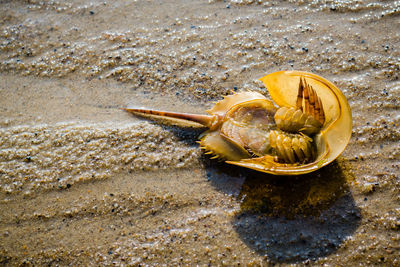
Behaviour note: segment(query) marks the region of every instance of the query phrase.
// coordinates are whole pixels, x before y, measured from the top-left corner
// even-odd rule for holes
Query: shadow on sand
[[[265,257],[266,261],[274,263],[294,263],[317,259],[335,252],[347,237],[351,236],[357,228],[361,219],[360,210],[355,204],[347,182],[354,179],[351,174],[335,161],[330,165],[312,173],[298,176],[275,176],[227,164],[209,160],[205,155],[202,159],[205,166],[208,180],[218,189],[237,198],[241,203],[241,208],[232,221],[233,227],[245,244],[259,254]],[[163,122],[162,127],[172,132],[181,140],[192,146],[196,145],[197,136],[205,129],[176,126]]]
[[[360,210],[355,204],[347,182],[352,179],[351,174],[344,170],[336,161],[328,166],[310,174],[290,177],[284,176],[275,176],[222,164],[213,164],[206,161],[207,174],[211,183],[220,190],[235,196],[241,201],[241,209],[232,222],[235,229],[245,244],[262,256],[269,262],[288,263],[294,263],[317,259],[335,252],[346,238],[352,235],[357,228],[361,219]]]

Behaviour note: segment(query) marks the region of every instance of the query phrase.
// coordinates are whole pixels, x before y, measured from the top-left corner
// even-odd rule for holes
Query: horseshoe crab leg
[[[304,77],[300,77],[300,81],[296,103],[296,108],[301,110],[306,113],[312,116],[323,125],[325,121],[325,116],[324,111],[321,100],[315,91],[312,86],[307,83]],[[304,98],[304,104],[302,103]]]

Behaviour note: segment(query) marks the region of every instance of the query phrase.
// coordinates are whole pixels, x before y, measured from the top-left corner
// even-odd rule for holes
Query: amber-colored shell
[[[274,164],[262,158],[244,159],[238,162],[230,161],[229,163],[277,175],[294,175],[308,173],[316,170],[330,163],[338,157],[343,151],[347,145],[350,139],[352,131],[352,117],[350,108],[345,97],[339,89],[333,84],[327,80],[317,75],[310,73],[298,71],[280,71],[268,75],[260,79],[267,88],[273,101],[279,106],[291,107],[296,106],[298,82],[301,77],[305,77],[307,81],[314,89],[316,93],[321,100],[325,113],[325,122],[320,131],[315,135],[314,140],[317,150],[317,156],[314,161],[307,164],[298,165],[278,164]]]
[[[258,92],[241,92],[226,97],[217,103],[214,107],[207,111],[211,115],[190,114],[141,109],[124,109],[131,112],[178,118],[197,122],[210,128],[200,136],[200,146],[216,158],[223,159],[228,163],[276,175],[296,175],[312,172],[330,163],[340,155],[347,145],[351,136],[352,128],[352,120],[350,108],[346,99],[339,89],[330,82],[323,78],[314,74],[298,71],[280,71],[268,75],[260,79],[265,85],[274,103]]]

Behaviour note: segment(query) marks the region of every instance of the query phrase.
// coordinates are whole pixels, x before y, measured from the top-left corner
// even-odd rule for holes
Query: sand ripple
[[[2,192],[13,193],[22,193],[29,194],[32,190],[43,189],[52,189],[69,187],[74,183],[91,180],[105,179],[122,170],[152,170],[174,168],[183,168],[197,163],[200,153],[200,148],[180,142],[174,134],[159,126],[145,122],[116,128],[110,125],[81,125],[72,123],[68,124],[62,123],[53,125],[27,126],[19,126],[0,130],[0,167],[1,181],[0,188]]]

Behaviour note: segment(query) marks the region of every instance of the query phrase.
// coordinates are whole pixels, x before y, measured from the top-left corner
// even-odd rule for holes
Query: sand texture
[[[6,266],[107,266],[111,265],[148,266],[304,266],[400,266],[400,1],[327,0],[323,1],[189,0],[88,1],[12,0],[0,2],[0,264]],[[197,126],[138,117],[123,111],[122,107],[143,107],[182,112],[202,113],[231,92],[251,90],[269,95],[258,78],[278,70],[303,70],[322,76],[336,84],[347,98],[353,114],[353,133],[348,147],[335,162],[316,172],[296,177],[278,177],[211,160],[195,142],[204,129]]]

